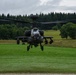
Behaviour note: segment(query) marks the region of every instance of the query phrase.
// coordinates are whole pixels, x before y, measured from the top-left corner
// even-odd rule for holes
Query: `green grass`
[[[41,51],[39,47],[30,49],[30,50],[28,53],[26,50],[26,45],[22,45],[10,44],[12,45],[8,44],[0,44],[0,73],[8,73],[8,72],[12,73],[16,72],[17,73],[76,73],[76,48],[72,48],[58,47],[53,47],[45,46],[45,50],[43,51]]]
[[[56,30],[46,30],[45,32],[44,30],[44,35],[47,36],[51,36],[55,39],[61,39],[60,32],[59,30],[55,31]]]
[[[28,45],[16,45],[16,41],[14,40],[0,40],[0,73],[76,73],[76,40],[71,40],[70,38],[68,39],[62,39],[59,34],[61,33],[59,31],[55,31],[51,30],[49,31],[45,31],[45,36],[51,36],[55,37],[52,39],[54,40],[53,44],[50,45],[50,44],[46,46],[45,44],[44,49],[46,50],[42,51],[41,51],[39,47],[30,49],[29,53],[28,51],[27,53],[26,46]]]
[[[57,31],[51,30],[47,30],[46,32],[45,30],[45,36],[53,36],[53,38],[54,42],[53,42],[52,46],[61,47],[69,47],[76,48],[76,39],[69,39],[71,38],[65,39],[66,38],[62,39],[60,35],[59,36],[60,32],[59,30]],[[50,45],[49,44],[49,46],[50,46]]]

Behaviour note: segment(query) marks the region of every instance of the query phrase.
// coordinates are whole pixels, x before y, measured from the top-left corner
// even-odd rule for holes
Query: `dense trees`
[[[68,38],[69,37],[73,39],[76,39],[76,24],[72,23],[66,23],[68,24],[64,24],[61,28],[60,31],[61,33],[60,34],[62,38]]]
[[[15,37],[19,36],[24,35],[24,31],[28,29],[29,28],[23,27],[18,27],[14,25],[11,25],[8,24],[4,25],[0,25],[0,39],[15,39]]]
[[[49,22],[54,21],[60,20],[59,21],[63,20],[67,21],[66,20],[76,19],[76,13],[57,13],[51,12],[53,13],[43,14],[44,13],[36,14],[37,15],[40,17],[37,19],[37,21],[42,22],[48,22],[51,21]],[[7,14],[7,15],[2,14],[1,13],[0,18],[8,18],[20,20],[25,21],[29,21],[30,23],[31,19],[29,18],[30,14],[29,16],[25,15],[21,16],[23,15],[12,16],[14,15]],[[0,22],[0,24],[7,24],[5,23],[9,24],[13,24],[12,23],[18,26],[19,28],[19,26],[24,27],[25,26],[30,27],[30,24],[24,24],[18,23],[8,22],[10,23],[6,22],[7,23],[4,22]],[[57,24],[49,24],[47,25],[39,25],[38,27],[42,29],[50,29]],[[75,22],[76,24],[76,21]]]
[[[25,30],[32,28],[31,27],[31,25],[27,23],[21,23],[11,22],[13,21],[9,22],[6,22],[0,21],[0,39],[14,39],[16,36],[23,35]],[[76,19],[76,13],[56,13],[52,12],[47,14],[39,13],[41,14],[35,14],[40,17],[37,19],[37,21],[42,22],[50,22],[48,21],[52,22],[51,21],[63,20],[67,21],[66,20]],[[31,22],[32,20],[29,18],[30,14],[29,16],[25,15],[21,16],[23,15],[18,15],[16,16],[8,14],[7,15],[3,14],[2,15],[1,13],[0,18],[4,18],[7,19],[7,18],[20,20],[25,21]],[[38,24],[37,27],[41,29],[48,30],[49,29],[53,29],[57,30],[61,28],[62,24],[48,24],[44,25]],[[74,35],[76,34],[73,34],[76,30],[74,29],[76,25],[74,25],[70,28],[72,29],[68,31],[70,32],[69,35],[71,38],[75,38]],[[63,35],[61,34],[62,37],[65,37],[65,35],[67,39],[68,36],[66,30],[68,29],[64,28],[67,26],[64,25],[61,30],[61,33],[65,34]],[[72,21],[75,23],[76,23],[76,21]],[[72,31],[73,29],[73,33]]]

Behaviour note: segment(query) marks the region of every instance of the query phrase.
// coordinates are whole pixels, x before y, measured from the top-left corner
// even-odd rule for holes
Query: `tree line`
[[[0,25],[0,39],[16,39],[17,36],[23,36],[26,29],[27,30],[29,29],[26,27],[17,27],[17,26],[12,24],[12,25],[7,24],[5,25]]]
[[[28,23],[23,23],[9,22],[11,21],[7,22],[0,21],[0,39],[15,39],[15,37],[19,36],[24,35],[25,30],[27,30],[31,28],[31,25]],[[52,12],[47,14],[39,13],[41,14],[36,14],[38,17],[39,18],[35,21],[42,22],[48,22],[55,21],[59,21],[66,20],[64,21],[69,20],[76,19],[76,13],[56,13]],[[39,25],[36,26],[40,29],[46,30],[50,29],[48,30],[54,29],[58,29],[62,32],[61,33],[61,37],[66,38],[66,37],[65,35],[62,35],[64,32],[61,31],[64,31],[65,27],[66,26],[63,27],[62,25],[64,24],[49,24],[43,25],[39,24]],[[8,18],[12,19],[16,20],[14,19],[18,20],[31,22],[32,21],[29,17],[30,15],[26,16],[28,15],[16,15],[16,16],[8,14],[7,15],[3,14],[2,15],[1,13],[0,18],[3,18],[8,19]],[[68,38],[69,35],[70,37],[70,33],[67,32],[69,30],[65,30],[67,31],[65,32],[69,34],[66,34]],[[72,27],[73,29],[76,25],[73,27]],[[75,38],[74,36],[72,39]],[[76,23],[76,21],[73,22]],[[76,34],[75,30],[74,31]],[[32,15],[34,14],[30,14]],[[73,30],[72,28],[71,30]],[[70,30],[69,32],[71,32]],[[69,25],[68,26],[69,28]]]
[[[69,23],[63,25],[60,30],[60,34],[62,38],[66,38],[66,40],[69,36],[71,39],[76,39],[76,24],[72,23],[69,22]]]
[[[35,21],[41,22],[45,22],[58,21],[64,21],[69,20],[76,19],[76,13],[56,13],[52,12],[47,14],[39,13],[41,14],[36,14],[38,17],[39,18]],[[31,15],[16,15],[17,16],[13,15],[7,14],[8,15],[2,14],[1,13],[0,18],[4,18],[7,19],[7,18],[19,20],[26,21],[30,22],[32,20],[28,17]],[[0,20],[0,24],[11,24],[9,25],[14,24],[18,27],[26,27],[24,26],[30,27],[31,25],[30,24],[22,23],[8,22],[1,22]],[[44,30],[49,29],[53,29],[51,28],[57,24],[55,24],[41,25],[39,23],[37,26],[41,29],[46,29]],[[76,23],[76,21],[73,22]],[[30,14],[32,15],[34,14]],[[61,25],[62,25],[62,24],[61,23]]]

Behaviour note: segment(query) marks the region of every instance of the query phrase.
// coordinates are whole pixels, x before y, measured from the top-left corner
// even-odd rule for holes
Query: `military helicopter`
[[[33,46],[37,47],[40,43],[40,47],[43,52],[44,49],[42,44],[44,39],[45,39],[45,44],[48,44],[48,40],[47,40],[49,37],[50,41],[49,43],[52,44],[53,42],[52,38],[54,37],[48,36],[44,36],[44,31],[37,29],[39,28],[34,27],[33,29],[25,31],[25,36],[18,36],[17,39],[17,44],[21,43],[20,42],[20,40],[24,43],[26,42],[30,45],[27,46],[27,50],[28,52],[31,47],[32,49],[32,45]]]
[[[49,43],[52,44],[53,42],[52,38],[54,37],[50,36],[44,36],[44,31],[37,28],[36,25],[37,23],[39,23],[34,21],[39,17],[37,16],[33,16],[35,15],[31,16],[31,17],[33,21],[32,23],[31,21],[32,26],[31,30],[29,30],[25,31],[24,36],[18,36],[17,39],[17,44],[20,44],[20,39],[23,43],[23,45],[26,41],[29,45],[27,46],[27,50],[28,52],[31,47],[32,49],[32,46],[37,47],[39,44],[41,49],[43,52],[44,48],[42,44],[44,39],[45,40],[45,44],[48,44],[48,41],[47,39],[50,39],[50,42]]]
[[[32,26],[31,30],[29,30],[25,31],[24,36],[20,36],[16,37],[17,43],[18,44],[20,44],[20,40],[21,40],[23,44],[27,42],[29,45],[27,47],[27,52],[28,50],[29,52],[30,48],[34,47],[32,46],[37,47],[39,44],[42,51],[44,50],[44,45],[43,47],[42,43],[48,44],[48,41],[47,39],[50,39],[50,42],[49,43],[52,44],[53,42],[52,38],[54,37],[50,36],[44,36],[44,31],[37,28],[36,25],[39,24],[53,24],[62,23],[63,24],[69,22],[76,21],[76,20],[72,20],[60,21],[46,22],[36,22],[36,18],[37,20],[38,16],[34,15],[31,16],[29,17],[34,21],[32,22],[27,22],[19,20],[7,19],[0,19],[1,22],[11,22],[9,21],[15,22],[24,23],[28,23],[32,24]],[[45,42],[42,41],[45,40]]]

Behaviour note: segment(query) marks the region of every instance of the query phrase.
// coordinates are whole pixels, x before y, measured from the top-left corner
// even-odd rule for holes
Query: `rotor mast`
[[[37,26],[37,21],[35,21],[39,18],[38,17],[37,15],[32,15],[29,17],[33,20],[32,27],[33,28]]]

